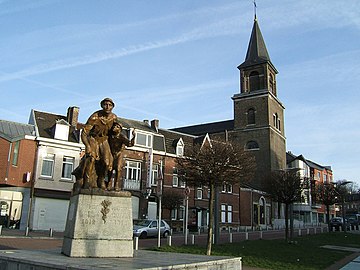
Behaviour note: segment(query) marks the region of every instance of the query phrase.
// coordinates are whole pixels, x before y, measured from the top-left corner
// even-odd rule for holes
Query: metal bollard
[[[168,240],[168,246],[171,246],[172,244],[172,236],[170,236],[172,235],[168,236],[167,242]]]
[[[25,232],[25,236],[28,236],[29,232],[29,227],[26,227]]]
[[[245,239],[248,240],[249,238],[248,232],[246,232],[245,235]]]
[[[135,237],[135,250],[138,250],[138,247],[139,237]]]
[[[2,225],[0,225],[0,236],[2,233]]]
[[[263,231],[260,231],[260,239],[263,239]]]
[[[49,237],[53,237],[53,230],[54,229],[50,228],[49,233]]]
[[[195,236],[196,235],[192,234],[191,239],[191,244],[194,245],[195,243]]]
[[[231,232],[229,235],[229,242],[232,243],[233,241],[233,235]]]
[[[299,229],[298,232],[298,236],[301,236],[301,229]]]
[[[308,227],[307,229],[307,235],[311,234],[310,233],[310,231]]]

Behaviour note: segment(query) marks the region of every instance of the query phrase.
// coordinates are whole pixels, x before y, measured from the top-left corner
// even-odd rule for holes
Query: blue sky
[[[101,0],[0,0],[0,119],[18,122],[27,123],[31,109],[61,114],[65,114],[69,106],[80,106],[80,121],[84,122],[91,113],[99,108],[99,101],[105,97],[112,97],[116,104],[114,111],[118,116],[138,120],[159,119],[161,128],[168,128],[233,119],[233,103],[230,97],[239,92],[239,72],[236,67],[244,61],[253,22],[254,12],[252,0],[180,0],[176,1],[160,0]],[[285,129],[288,150],[320,164],[332,166],[335,180],[346,179],[360,183],[358,174],[360,147],[360,0],[341,1],[337,0],[257,0],[258,20],[271,60],[279,72],[277,79],[278,96],[285,106]]]

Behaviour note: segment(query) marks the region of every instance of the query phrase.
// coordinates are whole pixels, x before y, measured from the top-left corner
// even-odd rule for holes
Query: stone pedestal
[[[133,234],[131,193],[127,192],[112,192],[81,190],[78,194],[71,196],[62,249],[62,253],[71,257],[133,257]]]

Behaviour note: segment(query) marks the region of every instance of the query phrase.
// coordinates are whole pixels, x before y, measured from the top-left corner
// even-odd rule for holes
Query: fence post
[[[135,239],[135,250],[138,250],[138,247],[139,237],[136,236]]]
[[[168,237],[168,245],[171,246],[172,244],[172,237],[170,234]]]

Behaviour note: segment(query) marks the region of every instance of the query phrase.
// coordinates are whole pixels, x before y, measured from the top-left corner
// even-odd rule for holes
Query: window
[[[171,220],[176,220],[177,218],[177,209],[172,209],[171,212]]]
[[[270,74],[269,77],[269,88],[270,92],[274,94],[276,97],[276,92],[274,78],[272,74]]]
[[[173,168],[173,175],[172,186],[174,187],[178,187],[185,188],[186,184],[185,181],[180,180],[178,176],[178,172],[177,168]]]
[[[230,223],[232,222],[232,207],[233,206],[229,205],[227,207],[227,222]]]
[[[157,164],[153,164],[152,169],[151,185],[157,185],[158,177],[158,169],[159,165]]]
[[[246,149],[249,150],[258,150],[259,148],[259,146],[257,142],[255,141],[248,141],[246,145]]]
[[[174,174],[173,177],[172,185],[175,187],[179,186],[178,185],[178,181],[179,183],[178,178],[178,176]]]
[[[198,187],[197,189],[196,198],[199,199],[203,199],[203,191],[201,187]]]
[[[184,152],[184,144],[182,140],[183,139],[180,139],[177,144],[176,147],[176,155],[179,156],[183,156]]]
[[[248,125],[255,124],[255,110],[252,108],[248,110],[247,115],[247,120],[248,124],[247,122]]]
[[[326,183],[327,183],[327,175],[325,173],[323,176],[323,182]]]
[[[140,162],[132,161],[127,160],[126,163],[126,179],[129,180],[140,180],[141,172],[141,164]]]
[[[273,114],[273,124],[276,129],[281,130],[281,122],[279,117],[277,113]]]
[[[232,207],[231,205],[221,204],[221,222],[224,223],[232,223]]]
[[[184,206],[180,206],[178,212],[178,218],[179,220],[183,220],[184,219],[185,207]]]
[[[19,150],[20,141],[16,141],[14,146],[13,155],[12,165],[15,166],[17,166],[18,162]]]
[[[232,185],[228,183],[224,182],[222,186],[222,192],[225,193],[232,193]]]
[[[41,176],[50,177],[54,176],[53,175],[53,172],[55,156],[54,154],[48,154],[43,158],[42,167]]]
[[[73,170],[74,164],[74,158],[72,157],[65,157],[64,155],[63,159],[62,174],[62,178],[65,179],[72,179],[72,175],[71,174]]]
[[[254,71],[250,73],[250,78],[249,76],[250,84],[250,92],[252,91],[259,90],[260,88],[260,82],[259,73],[256,71]]]
[[[185,188],[186,186],[186,182],[182,180],[179,181],[179,185],[181,188]]]
[[[136,145],[143,146],[151,148],[152,146],[152,136],[151,134],[147,134],[139,132],[140,133],[136,133],[136,137],[135,142]]]

